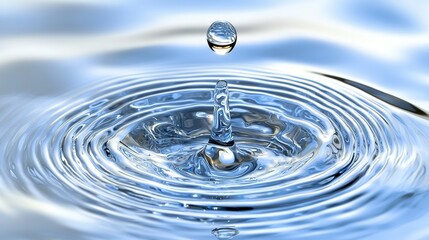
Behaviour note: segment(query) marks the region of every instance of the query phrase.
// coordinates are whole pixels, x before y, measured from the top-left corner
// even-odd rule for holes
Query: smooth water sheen
[[[427,18],[428,3],[421,1],[377,1],[361,0],[339,1],[215,1],[184,1],[166,4],[159,1],[55,1],[51,0],[21,1],[0,2],[0,239],[35,240],[57,239],[66,240],[124,239],[129,240],[261,240],[324,240],[429,239],[427,224],[429,220],[429,116],[429,70],[429,22]],[[207,48],[207,28],[215,19],[226,19],[232,22],[240,35],[239,42],[227,56],[218,56]],[[219,87],[214,91],[218,80],[226,80],[228,88]],[[229,116],[227,106],[222,101],[229,101]]]

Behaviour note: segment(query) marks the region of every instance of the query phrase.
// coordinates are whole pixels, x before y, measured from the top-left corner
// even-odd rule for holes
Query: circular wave
[[[371,234],[382,226],[392,226],[400,223],[399,219],[410,216],[411,207],[423,200],[429,177],[426,162],[428,138],[411,115],[384,102],[350,85],[322,75],[304,72],[296,75],[253,70],[224,68],[211,71],[191,69],[155,72],[123,77],[104,82],[45,111],[34,114],[40,116],[29,121],[25,115],[18,116],[15,128],[1,128],[1,136],[14,136],[1,150],[3,160],[0,178],[3,185],[41,199],[71,204],[107,221],[119,224],[126,239],[207,239],[212,233],[220,239],[226,239],[237,235],[246,239],[257,239],[268,236],[272,239],[311,239],[330,238],[353,239]],[[234,139],[241,150],[257,156],[257,161],[243,164],[231,171],[218,171],[193,156],[205,146],[210,136],[213,105],[213,86],[219,78],[229,82],[231,110]],[[25,112],[23,107],[13,111]]]

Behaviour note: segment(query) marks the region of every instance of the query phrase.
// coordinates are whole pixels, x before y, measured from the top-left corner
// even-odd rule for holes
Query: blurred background
[[[56,104],[70,94],[76,93],[105,79],[160,69],[194,66],[209,68],[213,66],[253,66],[287,72],[287,68],[292,67],[334,75],[356,81],[403,99],[429,111],[429,19],[428,15],[429,1],[423,0],[400,1],[386,0],[348,0],[254,1],[219,1],[89,0],[16,0],[0,2],[0,113],[3,117],[2,126],[8,126],[8,110],[30,102],[40,102],[40,108]],[[32,199],[0,192],[0,239],[38,239],[37,234],[43,229],[62,232],[71,239],[79,239],[79,234],[96,225],[102,231],[102,224],[93,219],[87,219],[70,209],[45,204]],[[227,20],[235,26],[238,34],[237,46],[228,56],[217,56],[207,47],[206,34],[208,26],[215,20]],[[413,239],[429,239],[424,225],[421,221],[396,230],[412,232]],[[383,234],[394,238],[395,231]],[[65,215],[70,224],[63,224]],[[86,224],[71,224],[75,221]],[[56,222],[61,217],[63,223]]]
[[[143,71],[150,68],[162,68],[173,65],[201,65],[206,66],[224,64],[248,65],[253,63],[262,67],[282,68],[286,65],[295,65],[306,69],[324,72],[359,81],[407,100],[427,109],[429,82],[429,22],[427,18],[428,1],[422,0],[405,1],[333,0],[307,1],[189,1],[174,1],[162,2],[156,1],[106,0],[16,0],[0,2],[0,96],[11,96],[51,97],[60,95],[106,78]],[[221,19],[228,20],[236,27],[238,34],[238,44],[230,56],[218,57],[208,49],[205,37],[207,27],[214,21]]]

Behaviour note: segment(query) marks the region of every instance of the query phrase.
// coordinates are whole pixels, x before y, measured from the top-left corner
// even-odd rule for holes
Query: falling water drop
[[[209,26],[207,33],[207,41],[210,48],[216,53],[220,55],[225,55],[232,51],[236,43],[237,38],[237,34],[235,29],[233,25],[226,21],[216,21]]]
[[[220,240],[228,240],[234,238],[237,234],[238,236],[239,232],[237,229],[229,227],[223,227],[221,228],[216,228],[212,230],[212,234],[217,238]]]

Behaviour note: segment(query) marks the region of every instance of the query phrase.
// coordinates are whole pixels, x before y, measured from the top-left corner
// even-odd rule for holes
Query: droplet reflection
[[[220,240],[228,240],[234,238],[237,234],[238,236],[239,232],[237,229],[229,227],[223,227],[221,228],[216,228],[212,230],[212,234],[217,238]]]

